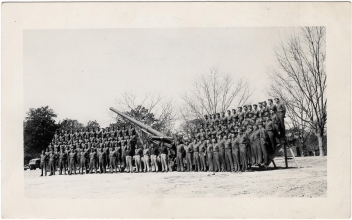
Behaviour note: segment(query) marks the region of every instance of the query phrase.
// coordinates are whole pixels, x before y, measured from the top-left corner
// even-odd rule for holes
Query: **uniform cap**
[[[272,99],[268,99],[268,101],[274,101]]]

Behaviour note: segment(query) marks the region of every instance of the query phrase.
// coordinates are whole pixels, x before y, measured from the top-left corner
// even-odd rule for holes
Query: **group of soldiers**
[[[286,112],[286,108],[279,98],[275,98],[275,104],[272,99],[268,99],[268,103],[265,101],[252,105],[245,105],[237,109],[228,110],[225,116],[225,112],[204,116],[204,122],[197,128],[196,132],[192,132],[189,139],[181,141],[177,144],[177,171],[184,171],[182,151],[186,151],[187,170],[218,172],[245,172],[251,170],[252,166],[267,166],[270,162],[268,156],[274,154],[279,145],[285,144],[285,127],[284,120]],[[194,163],[194,168],[190,165]]]
[[[108,166],[111,172],[115,172],[122,167],[126,167],[128,170],[132,170],[132,166],[131,157],[136,154],[140,153],[140,148],[133,152],[136,141],[136,130],[131,125],[128,129],[126,126],[122,126],[122,129],[113,127],[103,128],[83,128],[75,131],[71,130],[70,132],[62,130],[61,132],[56,132],[52,141],[46,150],[42,152],[40,157],[41,161],[42,177],[44,170],[46,176],[46,172],[49,168],[50,175],[55,175],[55,171],[59,171],[60,176],[62,174],[66,175],[66,170],[69,174],[84,173],[97,173],[98,168],[101,173],[105,173]]]
[[[190,137],[176,138],[173,144],[167,144],[161,141],[157,142],[151,140],[137,144],[138,134],[133,126],[114,127],[89,129],[85,128],[78,130],[56,132],[50,145],[41,155],[41,176],[46,175],[48,169],[52,176],[58,171],[60,175],[73,174],[132,172],[184,171],[209,172],[244,172],[250,170],[252,166],[267,166],[269,162],[268,155],[273,154],[278,146],[284,142],[285,132],[284,120],[286,111],[285,105],[277,97],[274,103],[271,99],[253,105],[248,105],[227,111],[227,116],[224,112],[221,114],[205,115],[203,122],[196,130],[192,131]]]

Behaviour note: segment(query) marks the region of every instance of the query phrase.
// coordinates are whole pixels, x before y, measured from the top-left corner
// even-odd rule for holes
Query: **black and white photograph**
[[[80,30],[30,30],[24,32],[24,134],[25,196],[38,198],[50,196],[68,198],[85,197],[89,198],[143,196],[154,194],[176,197],[234,197],[238,196],[265,197],[326,197],[327,181],[327,138],[326,125],[327,117],[326,76],[326,27],[301,27],[297,28],[210,28],[156,29]],[[216,182],[217,188],[208,187]]]
[[[58,200],[64,208],[65,201],[99,201],[112,200],[147,201],[148,205],[141,209],[141,202],[127,210],[141,210],[135,217],[194,218],[198,215],[177,214],[168,216],[165,212],[158,215],[149,215],[147,207],[161,208],[164,200],[178,199],[181,211],[183,201],[201,200],[210,209],[216,199],[229,201],[238,206],[243,198],[253,209],[261,202],[251,206],[251,200],[266,199],[267,203],[280,203],[281,199],[300,203],[300,199],[325,200],[332,194],[328,193],[330,172],[328,160],[336,160],[336,148],[350,147],[330,142],[339,128],[328,129],[328,122],[338,116],[336,112],[327,110],[338,96],[330,96],[338,85],[328,84],[328,79],[334,76],[334,72],[329,71],[329,28],[326,23],[304,25],[230,26],[197,26],[131,27],[107,28],[103,26],[92,28],[24,28],[22,32],[21,81],[22,107],[14,111],[20,116],[17,121],[22,124],[22,145],[15,147],[21,157],[16,167],[21,166],[22,195],[25,201]],[[132,22],[139,19],[145,22],[151,22],[145,13],[132,15],[127,12],[119,15]],[[320,216],[317,209],[306,215],[307,210],[296,211],[304,217]],[[209,218],[236,218],[236,215],[215,213]],[[114,218],[123,218],[127,215],[108,215]],[[98,213],[91,215],[97,218],[106,216]],[[139,3],[129,8],[139,8]],[[74,217],[67,213],[63,217]],[[157,21],[163,22],[161,15]],[[350,196],[349,188],[346,193]]]

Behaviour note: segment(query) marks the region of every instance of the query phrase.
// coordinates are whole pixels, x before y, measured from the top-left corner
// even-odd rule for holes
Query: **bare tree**
[[[221,73],[218,68],[210,68],[210,72],[196,77],[193,84],[194,88],[189,93],[185,93],[182,97],[184,101],[185,105],[181,108],[180,113],[183,120],[188,121],[194,119],[201,119],[204,114],[212,114],[225,111],[231,107],[237,107],[244,104],[252,94],[247,81],[241,78],[237,80],[234,79],[233,75]]]
[[[149,115],[149,113],[156,119],[153,124],[149,124],[144,118],[136,118],[141,121],[141,122],[153,127],[158,128],[159,131],[166,134],[169,134],[173,131],[173,127],[176,119],[176,113],[174,103],[172,100],[168,100],[164,98],[159,94],[155,94],[151,93],[142,95],[138,95],[132,92],[125,91],[116,101],[116,104],[121,111],[128,112],[132,110],[137,110],[143,114],[135,114],[138,115]],[[116,118],[119,116],[110,113],[112,118]]]
[[[139,105],[145,107],[145,109],[148,109],[148,112],[152,112],[156,106],[158,106],[162,100],[162,97],[158,94],[149,93],[139,96],[136,94],[130,91],[125,91],[116,101],[116,103],[119,107],[121,110],[126,111],[137,108]]]
[[[291,115],[301,120],[301,125],[306,122],[314,132],[318,138],[320,156],[324,156],[323,141],[327,118],[327,100],[325,92],[326,88],[326,81],[325,60],[326,56],[325,43],[325,27],[307,27],[302,28],[299,35],[294,34],[287,38],[285,42],[281,42],[279,47],[275,51],[277,59],[278,67],[270,70],[269,75],[272,82],[271,89],[276,88],[272,92],[286,97],[286,103],[289,109]]]

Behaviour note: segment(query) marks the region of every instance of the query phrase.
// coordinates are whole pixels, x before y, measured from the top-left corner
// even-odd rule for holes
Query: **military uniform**
[[[221,170],[220,160],[219,153],[219,143],[216,143],[215,140],[212,144],[213,148],[213,171],[216,172],[220,172]]]
[[[200,166],[200,170],[204,172],[206,171],[206,143],[201,141],[200,140],[199,148],[199,152]]]
[[[70,150],[69,157],[69,174],[71,175],[73,172],[73,170],[75,175],[76,173],[76,160],[77,156],[75,151],[73,149],[71,152]]]
[[[195,143],[194,141],[193,150],[193,158],[195,166],[195,171],[197,172],[201,171],[200,163],[199,150],[199,149],[201,142],[197,141]]]
[[[121,156],[121,145],[119,141],[116,141],[115,145],[116,151],[116,167],[120,168],[118,169],[121,170],[120,167],[122,162],[120,161],[122,161]]]
[[[258,130],[255,125],[255,129],[252,133],[252,143],[253,141],[252,148],[252,165],[259,165],[257,164],[261,163],[262,154],[260,146],[260,135],[259,130]]]
[[[148,148],[145,148],[143,151],[143,156],[144,168],[144,172],[150,172],[149,160],[150,152]]]
[[[134,157],[135,161],[136,172],[142,172],[141,157],[141,149],[139,148],[138,147],[135,151]]]
[[[270,118],[270,113],[269,108],[266,103],[266,101],[263,102],[263,107],[262,107],[260,112],[262,119],[266,120],[269,116]]]
[[[183,143],[179,143],[176,147],[177,155],[177,171],[181,171],[184,172],[183,158],[182,153],[183,155],[184,147],[185,147]]]
[[[275,128],[274,125],[271,119],[272,118],[268,118],[268,119],[265,123],[265,129],[267,133],[269,139],[270,153],[274,153],[274,152],[276,148],[276,144],[277,146],[275,135],[275,130],[274,132]]]
[[[268,164],[267,149],[267,142],[268,136],[266,131],[263,127],[261,123],[259,126],[259,132],[258,130],[260,137],[260,149],[262,157],[260,161],[261,165],[263,162],[266,166]]]
[[[226,118],[227,124],[232,123],[232,117],[231,112],[229,109],[227,112]]]
[[[117,155],[117,151],[116,147],[114,151],[113,148],[110,148],[109,155],[110,169],[110,173],[113,173],[115,169],[115,173],[117,173],[116,159]]]
[[[238,137],[235,137],[233,141],[231,142],[233,162],[234,164],[234,170],[235,172],[240,171],[241,167],[240,166],[240,159],[239,155],[240,157],[239,146],[239,141]]]
[[[284,104],[281,101],[280,103],[278,98],[276,98],[277,104],[277,115],[279,119],[280,123],[279,124],[280,137],[285,137],[285,125],[284,120],[286,112],[286,108]]]
[[[59,159],[59,165],[60,173],[58,174],[62,175],[62,171],[64,171],[64,175],[66,175],[67,163],[67,153],[62,150],[61,152],[60,150]]]
[[[80,170],[79,168],[79,173],[83,174],[83,169],[84,171],[83,167],[85,167],[86,173],[87,175],[88,171],[87,166],[86,167],[87,154],[88,154],[87,150],[86,150],[83,148],[82,148],[79,153],[80,155],[79,159],[80,167],[79,165]]]
[[[95,174],[96,172],[97,174],[97,165],[96,167],[97,154],[95,150],[92,150],[90,153],[90,160],[89,173],[93,173],[93,169]]]
[[[223,134],[219,134],[219,137],[220,141],[218,142],[219,150],[219,159],[220,163],[221,171],[222,172],[228,169],[227,168],[225,161],[225,141],[224,139],[220,139],[220,138],[222,135]]]
[[[272,111],[276,113],[277,111],[277,106],[273,103],[272,99],[268,99],[269,103],[269,107],[268,105],[269,109],[269,111]]]
[[[157,161],[158,150],[156,146],[153,143],[150,150],[151,156],[151,165],[153,173],[154,171],[157,172],[159,171]]]
[[[228,171],[229,172],[233,170],[233,166],[232,153],[232,145],[231,141],[232,142],[230,138],[226,139],[228,140],[225,140],[224,144],[225,148],[225,155],[226,171]]]
[[[247,150],[246,149],[247,157],[247,164],[248,168],[251,168],[252,162],[252,156],[254,153],[252,151],[253,147],[253,143],[252,134],[253,133],[252,126],[249,125],[247,128],[247,129],[245,133],[247,137],[247,139],[248,141],[246,146]]]
[[[240,107],[239,107],[237,112],[238,118],[238,120],[242,123],[244,119],[244,112],[242,112],[242,108]]]
[[[193,143],[189,143],[189,144],[185,146],[186,155],[187,169],[188,172],[192,171],[192,161],[193,147]]]
[[[98,153],[99,167],[100,173],[106,173],[106,168],[105,170],[106,164],[106,159],[105,161],[106,155],[106,153],[102,150],[99,152]]]
[[[214,171],[213,160],[214,160],[213,157],[213,144],[209,143],[207,143],[207,148],[206,148],[208,163],[208,170],[209,172],[213,172]]]
[[[211,122],[207,115],[204,116],[204,120],[207,128],[208,127],[211,125]]]
[[[224,111],[223,113],[222,111],[220,118],[221,124],[227,123],[227,118]]]
[[[167,172],[168,170],[168,149],[162,142],[160,149],[161,164],[162,166],[162,172]]]
[[[123,139],[121,141],[121,171],[123,171],[125,169],[126,165],[126,141],[127,140]]]
[[[131,173],[132,171],[133,173],[132,158],[133,154],[133,150],[131,145],[130,140],[127,140],[126,149],[125,147],[126,161],[126,171]]]
[[[46,166],[46,162],[47,156],[45,153],[42,153],[40,159],[41,175],[39,176],[43,176],[43,171],[45,172],[45,176],[47,176]]]
[[[238,138],[240,154],[241,170],[241,172],[243,172],[247,170],[247,154],[246,150],[248,142],[247,134],[243,132],[241,132]]]
[[[80,174],[81,167],[83,171],[83,167],[80,166],[82,165],[81,162],[81,150],[78,145],[75,150],[76,154],[76,166],[78,169]]]

